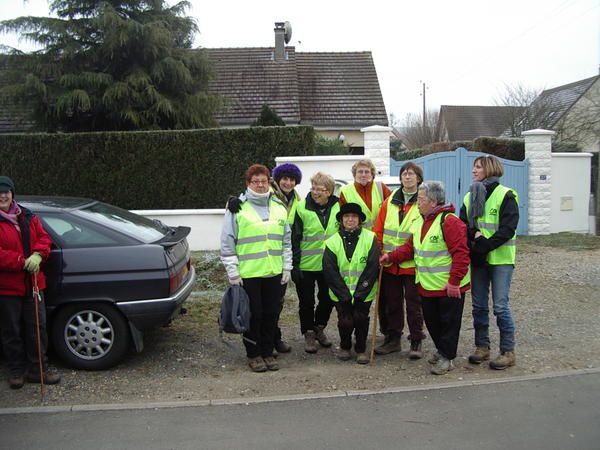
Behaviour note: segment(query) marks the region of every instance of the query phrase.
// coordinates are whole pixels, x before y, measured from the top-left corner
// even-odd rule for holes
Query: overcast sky
[[[420,112],[422,108],[421,81],[427,84],[426,98],[428,109],[438,109],[441,104],[458,105],[493,105],[505,83],[513,85],[517,83],[534,88],[550,88],[599,74],[600,61],[600,0],[515,0],[493,1],[478,0],[364,1],[344,0],[260,1],[226,0],[206,1],[192,0],[193,8],[189,13],[197,19],[200,31],[195,45],[205,47],[266,47],[274,45],[274,21],[290,21],[293,27],[292,44],[299,51],[372,51],[388,115],[393,112],[400,119],[410,112]],[[47,0],[0,0],[0,20],[26,15],[48,16]],[[0,35],[0,43],[27,48],[12,35]]]

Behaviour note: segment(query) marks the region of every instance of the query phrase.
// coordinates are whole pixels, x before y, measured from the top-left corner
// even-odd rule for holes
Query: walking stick
[[[37,273],[32,274],[33,297],[35,320],[36,332],[37,348],[39,368],[40,380],[40,390],[41,400],[43,403],[45,394],[44,375],[42,359],[41,339],[40,332],[39,305],[42,300],[37,283]]]
[[[380,291],[381,285],[381,281],[383,269],[383,265],[381,265],[379,271],[378,280],[378,284],[376,294],[375,303],[374,324],[372,336],[372,343],[370,355],[370,363],[372,363],[374,359],[374,354],[377,332],[378,314]]]

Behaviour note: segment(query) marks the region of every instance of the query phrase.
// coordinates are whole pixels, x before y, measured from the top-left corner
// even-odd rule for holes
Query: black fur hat
[[[336,215],[336,220],[341,223],[344,214],[353,213],[358,215],[361,223],[362,223],[366,220],[366,216],[359,205],[356,203],[347,203],[342,205],[339,212]]]

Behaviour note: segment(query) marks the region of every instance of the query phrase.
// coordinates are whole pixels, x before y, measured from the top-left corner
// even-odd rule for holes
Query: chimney
[[[275,34],[275,42],[274,61],[283,61],[286,59],[285,48],[285,22],[276,22],[274,30]]]

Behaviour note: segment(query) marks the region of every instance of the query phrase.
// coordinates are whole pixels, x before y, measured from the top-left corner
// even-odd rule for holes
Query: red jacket
[[[26,277],[31,276],[24,269],[25,259],[30,255],[24,255],[21,234],[13,224],[0,217],[0,296],[26,296]],[[40,253],[43,262],[49,257],[51,248],[51,239],[44,229],[38,217],[25,208],[20,206],[19,224],[29,224],[30,244],[31,253],[35,252]],[[40,271],[37,276],[38,289],[43,290],[46,286],[44,274]]]
[[[443,225],[443,233],[445,241],[452,259],[449,282],[450,285],[458,286],[468,271],[470,262],[469,249],[467,243],[466,225],[459,218],[453,215],[446,215]],[[414,255],[414,250],[412,237],[405,244],[395,249],[393,252],[389,253],[391,262],[395,263],[399,263],[405,260],[413,259]],[[421,238],[424,238],[436,217],[443,212],[455,212],[453,205],[444,205],[436,208],[432,213],[425,217],[421,232]],[[445,291],[428,291],[422,288],[420,284],[417,284],[420,295],[424,297],[439,297],[447,295]],[[461,287],[461,292],[467,292],[470,288],[470,284]]]

